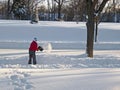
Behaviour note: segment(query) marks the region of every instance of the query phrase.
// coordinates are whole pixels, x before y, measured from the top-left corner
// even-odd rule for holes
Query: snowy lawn
[[[85,51],[86,45],[86,30],[85,23],[81,21],[78,25],[74,22],[54,22],[44,21],[46,22],[41,21],[37,24],[30,24],[29,21],[21,21],[13,20],[15,21],[9,20],[10,21],[4,20],[0,20],[0,84],[1,90],[120,90],[120,34],[120,23],[101,23],[99,26],[98,41],[94,45],[94,58],[90,58],[86,57]],[[28,50],[30,42],[32,41],[34,37],[38,37],[38,43],[45,49],[43,52],[37,51],[37,65],[28,65]]]

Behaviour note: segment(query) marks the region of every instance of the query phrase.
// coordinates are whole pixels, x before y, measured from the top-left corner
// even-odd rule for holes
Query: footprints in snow
[[[14,87],[14,90],[29,90],[33,88],[32,84],[27,80],[30,75],[24,72],[19,72],[16,70],[12,72],[14,73],[10,76],[9,77],[10,81],[11,79],[11,83]]]

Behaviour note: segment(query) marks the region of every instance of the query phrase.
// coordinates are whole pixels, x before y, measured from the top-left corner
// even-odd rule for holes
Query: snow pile
[[[46,53],[50,53],[52,51],[52,47],[51,43],[45,43],[43,46],[44,49]]]

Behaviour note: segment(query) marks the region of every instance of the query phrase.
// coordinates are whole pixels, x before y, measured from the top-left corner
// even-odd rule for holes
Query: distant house
[[[41,13],[43,12],[39,13],[39,19],[42,20],[47,21],[45,20],[56,21],[58,20],[58,14],[56,13]],[[64,14],[61,14],[62,21],[64,18]]]

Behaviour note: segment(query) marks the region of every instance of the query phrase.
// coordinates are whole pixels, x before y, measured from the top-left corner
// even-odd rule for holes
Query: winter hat
[[[34,41],[37,41],[37,38],[35,36]]]

